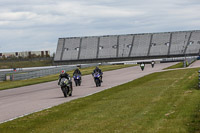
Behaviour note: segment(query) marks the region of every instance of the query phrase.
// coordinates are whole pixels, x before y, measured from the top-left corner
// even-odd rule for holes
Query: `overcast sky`
[[[138,33],[161,32],[175,31],[194,30],[200,30],[200,0],[0,0],[0,52],[7,52],[45,50],[50,50],[51,53],[56,51],[58,38],[65,37],[93,36],[100,35],[107,35],[130,34]]]

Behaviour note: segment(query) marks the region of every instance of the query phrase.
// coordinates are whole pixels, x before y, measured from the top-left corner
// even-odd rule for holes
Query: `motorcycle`
[[[95,85],[96,83],[96,87],[102,86],[101,85],[101,75],[97,72],[93,74]]]
[[[72,86],[70,80],[69,80],[66,78],[62,78],[60,81],[60,83],[61,89],[64,95],[64,97],[71,96],[72,96]]]
[[[153,60],[151,64],[153,69],[155,62]]]
[[[74,80],[76,86],[80,86],[81,84],[81,75],[80,74],[76,74],[73,76]]]
[[[140,64],[141,69],[143,72],[145,65],[144,64]]]

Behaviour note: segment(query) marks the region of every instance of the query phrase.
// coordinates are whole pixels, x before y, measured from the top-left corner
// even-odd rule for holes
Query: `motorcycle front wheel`
[[[68,91],[69,91],[67,87],[65,87],[64,90],[64,97],[67,97]]]
[[[95,79],[96,87],[98,87],[100,83],[99,79]]]
[[[78,80],[73,80],[75,81],[75,85],[78,86]]]

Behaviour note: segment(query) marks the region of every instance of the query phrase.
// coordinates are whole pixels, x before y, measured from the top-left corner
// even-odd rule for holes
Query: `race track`
[[[50,82],[34,85],[17,88],[6,90],[0,91],[0,123],[14,119],[25,115],[45,109],[59,104],[73,100],[78,98],[87,96],[106,89],[122,84],[155,72],[161,71],[162,69],[175,64],[177,63],[164,63],[162,64],[155,64],[154,68],[151,67],[151,65],[146,65],[144,71],[141,71],[140,67],[138,66],[126,68],[110,71],[104,72],[103,78],[103,82],[101,87],[96,87],[92,77],[91,75],[87,75],[82,77],[82,85],[78,87],[74,87],[73,96],[71,97],[64,98],[63,93],[62,93],[60,88],[57,84],[57,81]]]

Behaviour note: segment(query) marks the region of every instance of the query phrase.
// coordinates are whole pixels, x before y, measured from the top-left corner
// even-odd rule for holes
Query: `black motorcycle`
[[[81,84],[81,75],[80,74],[76,74],[73,76],[74,80],[76,86],[80,86]]]
[[[101,85],[101,75],[97,72],[93,74],[95,85],[96,83],[96,87],[102,86]]]
[[[153,60],[151,64],[153,69],[155,62]]]
[[[72,90],[72,85],[70,81],[71,80],[69,80],[66,78],[62,78],[60,81],[60,83],[61,89],[64,95],[64,97],[71,96],[72,96],[72,92],[73,88]]]

